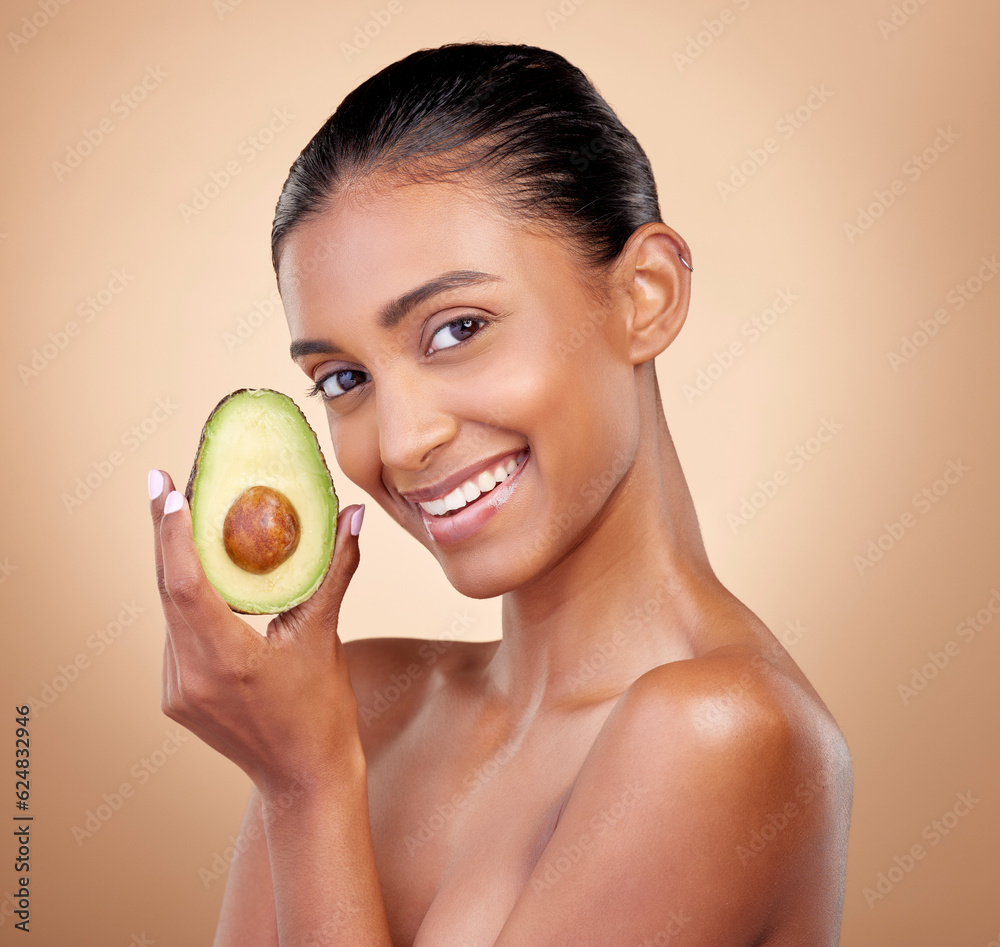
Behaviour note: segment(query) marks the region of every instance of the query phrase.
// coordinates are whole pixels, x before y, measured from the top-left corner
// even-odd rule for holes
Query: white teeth
[[[492,490],[498,484],[504,482],[523,461],[527,455],[527,451],[521,451],[516,458],[511,458],[504,464],[500,464],[491,472],[487,470],[480,473],[476,479],[467,481],[450,492],[445,497],[418,503],[426,512],[434,516],[441,516],[447,512],[461,509],[466,505]]]
[[[458,510],[465,506],[467,502],[461,488],[455,488],[452,492],[447,495],[444,499],[446,510]]]

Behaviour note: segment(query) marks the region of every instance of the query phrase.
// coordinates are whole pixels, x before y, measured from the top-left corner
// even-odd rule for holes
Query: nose
[[[393,372],[383,375],[376,386],[376,412],[378,424],[380,454],[384,466],[400,470],[417,471],[425,467],[433,450],[454,438],[458,425],[456,418],[442,406],[442,400],[431,385],[422,382],[414,373],[400,374]]]

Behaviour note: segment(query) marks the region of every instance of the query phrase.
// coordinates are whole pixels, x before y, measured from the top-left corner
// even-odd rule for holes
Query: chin
[[[467,557],[462,562],[444,560],[436,556],[449,583],[461,594],[472,599],[487,599],[501,596],[520,587],[530,577],[523,574],[523,568],[514,568],[511,563],[496,566],[470,561],[471,557]]]

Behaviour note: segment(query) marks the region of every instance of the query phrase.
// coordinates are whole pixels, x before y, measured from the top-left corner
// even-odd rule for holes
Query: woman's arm
[[[578,947],[659,943],[684,929],[684,942],[699,947],[764,943],[769,931],[794,929],[796,947],[835,945],[839,928],[850,787],[849,759],[839,731],[818,712],[809,697],[758,655],[726,648],[726,653],[658,667],[638,680],[619,701],[588,756],[555,831],[496,940],[497,947]],[[274,922],[267,906],[266,873],[260,853],[238,868],[228,915],[248,911],[230,923],[244,931],[251,915],[268,929],[242,944],[273,945],[275,925],[281,947],[392,947],[374,856],[356,700],[336,627],[341,597],[358,562],[358,549],[342,519],[331,573],[313,598],[272,621],[265,639],[232,614],[205,578],[193,546],[187,504],[164,516],[162,495],[153,502],[158,574],[167,624],[163,704],[166,712],[243,768],[258,787],[261,813],[247,815],[263,827],[273,888]],[[416,947],[439,947],[430,929],[417,932]]]
[[[256,787],[251,794],[236,845],[243,852],[232,862],[214,947],[278,947],[279,943],[315,947],[350,943],[391,947],[372,849],[363,764],[357,778],[340,780],[340,790],[309,792],[296,784],[264,801]]]
[[[236,842],[237,854],[231,863],[218,925],[213,947],[278,947],[279,942],[270,864],[259,792],[254,788],[251,793]]]
[[[189,507],[164,474],[164,489],[151,501],[158,582],[167,627],[162,704],[164,712],[243,768],[257,788],[270,864],[278,943],[297,947],[392,946],[374,858],[367,802],[366,769],[358,728],[357,705],[337,627],[340,603],[359,560],[358,543],[349,526],[357,510],[341,511],[333,563],[320,589],[307,601],[270,621],[265,638],[233,614],[206,578],[193,543]],[[245,878],[263,893],[262,864],[248,862]]]
[[[308,788],[289,805],[289,795],[264,797],[262,806],[278,921],[279,943],[307,947],[337,947],[349,945],[392,947],[376,866],[369,818],[365,761],[359,749],[354,766],[330,782]]]

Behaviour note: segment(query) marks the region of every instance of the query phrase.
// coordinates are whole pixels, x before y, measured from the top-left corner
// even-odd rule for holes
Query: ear
[[[622,251],[616,268],[619,284],[630,298],[629,313],[626,326],[629,355],[634,365],[649,361],[666,349],[680,330],[686,317],[690,296],[690,251],[685,241],[674,231],[663,223],[650,223],[637,228]]]

